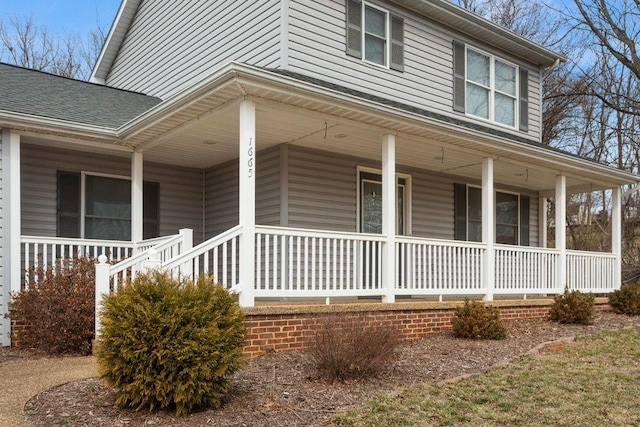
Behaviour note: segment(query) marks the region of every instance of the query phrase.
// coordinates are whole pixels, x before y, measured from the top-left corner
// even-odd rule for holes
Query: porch
[[[621,186],[635,181],[632,175],[535,145],[536,136],[490,125],[468,126],[462,120],[431,115],[286,77],[238,65],[208,77],[196,88],[118,130],[117,135],[44,134],[28,130],[2,132],[3,175],[7,176],[4,249],[12,256],[4,260],[3,298],[25,285],[25,273],[33,264],[84,253],[122,263],[99,265],[99,290],[105,291],[146,267],[160,267],[185,275],[209,273],[240,295],[240,303],[247,308],[262,300],[302,298],[378,298],[387,304],[401,298],[485,297],[542,295],[562,292],[566,287],[596,293],[608,293],[620,285],[621,233]],[[565,232],[555,233],[554,248],[547,248],[547,199],[555,200],[554,229],[565,230],[567,198],[572,193],[603,190],[609,191],[611,252],[580,252],[567,249]],[[119,192],[99,207],[110,211],[97,212],[96,193],[109,194],[109,185],[117,181]],[[119,241],[108,236],[117,229]]]

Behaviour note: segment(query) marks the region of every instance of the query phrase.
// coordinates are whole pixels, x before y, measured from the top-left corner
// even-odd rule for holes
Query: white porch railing
[[[139,252],[129,258],[123,260],[109,268],[109,280],[110,286],[113,290],[117,290],[119,284],[135,277],[137,273],[148,267],[144,264],[150,260],[156,263],[162,263],[192,248],[193,246],[192,230],[188,229],[181,229],[179,234],[147,240],[136,246]]]
[[[265,226],[256,226],[256,276],[255,297],[316,297],[380,295],[382,290],[381,278],[382,270],[382,255],[381,246],[384,239],[381,235],[313,230]]]
[[[499,294],[540,294],[555,293],[559,290],[556,273],[560,254],[559,251],[544,248],[503,245],[495,245],[495,270],[494,293]]]
[[[187,277],[200,273],[211,274],[217,282],[221,283],[232,289],[237,287],[237,281],[239,269],[240,268],[238,246],[238,238],[241,233],[242,228],[238,225],[201,244],[162,263],[161,267],[171,272],[180,276]]]
[[[31,268],[53,266],[58,261],[65,261],[83,256],[97,258],[104,253],[110,261],[119,261],[130,257],[133,253],[135,245],[131,242],[106,240],[92,240],[72,238],[21,236],[21,270],[24,274],[24,285],[27,286],[29,282],[29,272]]]
[[[486,293],[482,283],[482,258],[485,246],[479,243],[438,240],[400,236],[396,238],[396,295],[469,295]]]
[[[616,258],[614,254],[567,250],[567,287],[571,290],[579,290],[584,292],[601,293],[607,293],[619,288],[620,283],[615,284],[615,270]]]

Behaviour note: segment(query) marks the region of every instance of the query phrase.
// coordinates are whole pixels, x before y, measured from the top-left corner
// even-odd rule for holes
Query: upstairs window
[[[528,131],[528,71],[493,56],[468,47],[458,42],[454,42],[454,110],[495,122],[510,127],[517,127],[523,131]]]
[[[365,61],[400,71],[404,71],[404,23],[403,19],[383,9],[365,2],[354,0],[347,0],[347,6],[346,51],[348,55],[354,56]]]

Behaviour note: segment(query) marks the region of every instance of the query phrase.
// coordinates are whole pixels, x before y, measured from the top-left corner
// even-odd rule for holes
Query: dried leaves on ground
[[[454,338],[452,332],[443,332],[405,343],[399,349],[393,364],[381,375],[373,379],[341,383],[327,383],[319,380],[308,356],[301,352],[270,353],[252,361],[234,377],[232,389],[221,409],[202,411],[186,417],[177,417],[172,413],[125,410],[114,407],[114,393],[104,389],[97,379],[91,379],[71,383],[45,391],[28,402],[25,409],[31,422],[38,426],[60,425],[97,426],[147,425],[152,426],[317,426],[330,425],[334,415],[357,407],[376,395],[423,382],[446,382],[462,376],[480,373],[498,364],[506,363],[528,352],[543,343],[607,329],[618,329],[631,326],[640,326],[640,318],[602,312],[597,314],[593,325],[562,325],[543,320],[520,320],[507,322],[509,338],[498,341],[473,341]]]

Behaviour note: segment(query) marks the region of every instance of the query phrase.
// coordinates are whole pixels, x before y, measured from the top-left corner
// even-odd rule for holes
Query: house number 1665
[[[250,138],[249,145],[249,147],[247,151],[248,157],[249,157],[247,161],[248,169],[248,177],[251,178],[253,177],[254,154],[254,148],[252,142],[252,138]]]

